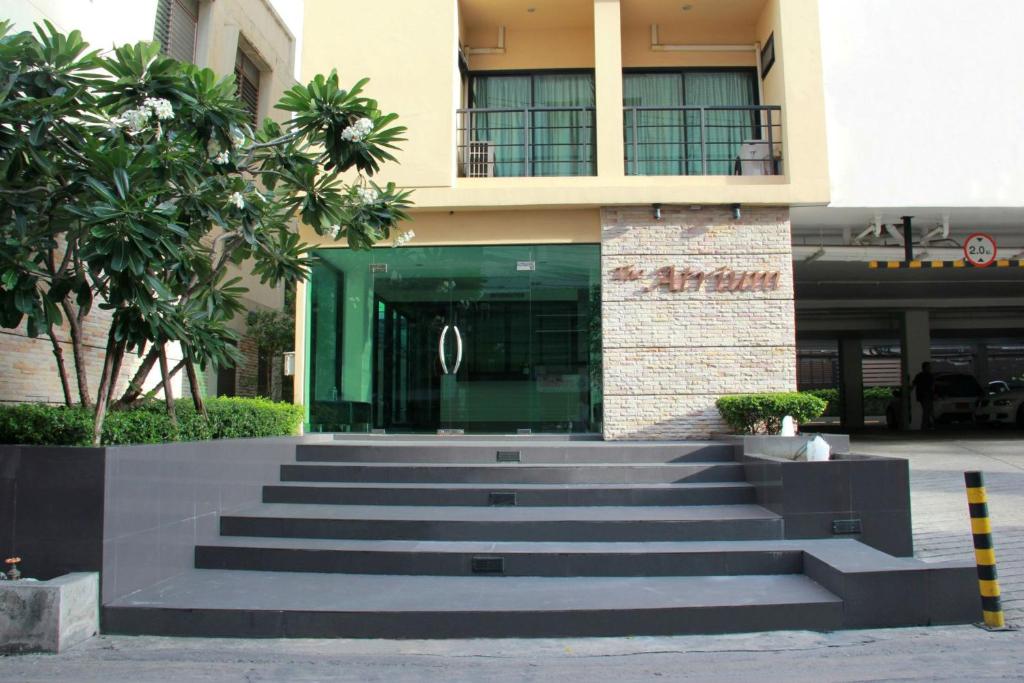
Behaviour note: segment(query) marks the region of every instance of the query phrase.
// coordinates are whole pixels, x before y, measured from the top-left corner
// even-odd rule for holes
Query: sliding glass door
[[[758,105],[756,75],[752,70],[685,70],[625,74],[623,82],[626,170],[630,175],[732,175],[741,142],[760,136],[759,115],[754,110],[732,109]]]

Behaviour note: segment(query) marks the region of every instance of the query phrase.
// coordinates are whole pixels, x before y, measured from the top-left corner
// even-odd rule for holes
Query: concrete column
[[[594,0],[594,29],[597,153],[597,173],[604,178],[624,176],[623,110],[621,30],[620,0]]]
[[[910,385],[914,376],[921,370],[922,363],[930,361],[930,325],[928,310],[909,310],[903,312],[901,334],[903,394],[903,407],[900,428],[904,430],[920,428],[922,415],[920,404],[915,400]]]
[[[986,342],[977,342],[975,346],[976,350],[974,360],[974,373],[982,387],[987,389],[988,382],[1001,378],[991,376],[989,365],[988,346]]]
[[[860,338],[845,337],[839,340],[840,384],[839,392],[842,405],[841,423],[844,429],[849,430],[864,428],[863,381],[862,356],[862,342]]]

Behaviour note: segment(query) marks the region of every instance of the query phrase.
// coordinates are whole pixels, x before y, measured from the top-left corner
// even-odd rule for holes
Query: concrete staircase
[[[786,629],[830,630],[850,626],[899,625],[944,619],[932,604],[912,613],[885,604],[874,610],[847,603],[890,585],[898,593],[909,580],[929,588],[944,576],[912,560],[891,557],[853,540],[785,540],[783,518],[758,505],[734,445],[709,443],[621,444],[598,442],[407,442],[298,445],[295,463],[281,466],[280,481],[264,487],[262,505],[220,519],[220,539],[195,548],[195,569],[104,607],[104,629],[108,632],[267,637],[395,637],[402,638],[674,634]]]

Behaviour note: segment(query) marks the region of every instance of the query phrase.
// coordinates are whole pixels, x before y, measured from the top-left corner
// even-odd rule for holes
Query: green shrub
[[[811,395],[821,399],[825,401],[827,405],[822,415],[830,417],[839,417],[841,414],[841,403],[838,389],[834,388],[821,389],[807,390],[799,393]]]
[[[885,415],[887,408],[893,397],[893,387],[868,387],[863,389],[863,406],[865,415]],[[800,393],[812,395],[827,401],[827,406],[823,415],[830,417],[840,417],[842,412],[842,403],[838,389],[834,388],[806,390]]]
[[[53,406],[42,404],[24,404],[0,407],[0,443],[7,444],[42,445],[90,445],[92,438],[93,419],[89,411],[78,407]]]
[[[190,399],[178,399],[175,405],[178,427],[171,422],[163,402],[151,401],[128,410],[109,412],[104,425],[102,440],[105,445],[154,444],[178,441],[199,441],[212,439],[284,436],[296,434],[304,416],[303,407],[291,404],[274,402],[260,398],[208,398],[206,405],[209,419],[197,414]],[[32,445],[91,445],[93,420],[91,412],[82,408],[36,404],[0,406],[0,443]]]
[[[718,399],[716,405],[723,419],[735,431],[742,433],[765,433],[774,434],[780,431],[783,417],[790,415],[799,423],[807,422],[822,415],[827,405],[825,400],[805,392],[786,392],[784,393],[765,393],[725,396]]]

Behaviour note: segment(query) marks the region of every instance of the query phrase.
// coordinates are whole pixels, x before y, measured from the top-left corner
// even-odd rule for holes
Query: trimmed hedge
[[[302,406],[275,402],[261,398],[220,397],[207,399],[206,406],[209,420],[197,414],[190,399],[176,400],[177,428],[171,421],[162,402],[150,402],[127,411],[114,411],[108,414],[104,423],[102,441],[104,445],[155,444],[178,441],[285,436],[296,434],[305,415]],[[91,412],[83,408],[35,404],[0,406],[0,444],[91,446],[93,422]]]
[[[826,408],[826,400],[805,392],[781,392],[723,396],[716,401],[716,406],[723,419],[736,432],[752,434],[757,433],[777,434],[780,430],[782,419],[787,415],[792,416],[797,423],[804,423],[822,415]]]
[[[864,415],[886,415],[886,410],[894,395],[892,387],[868,387],[863,389]],[[823,415],[831,417],[840,417],[842,408],[838,388],[806,390],[800,393],[811,394],[826,401],[828,405]]]

